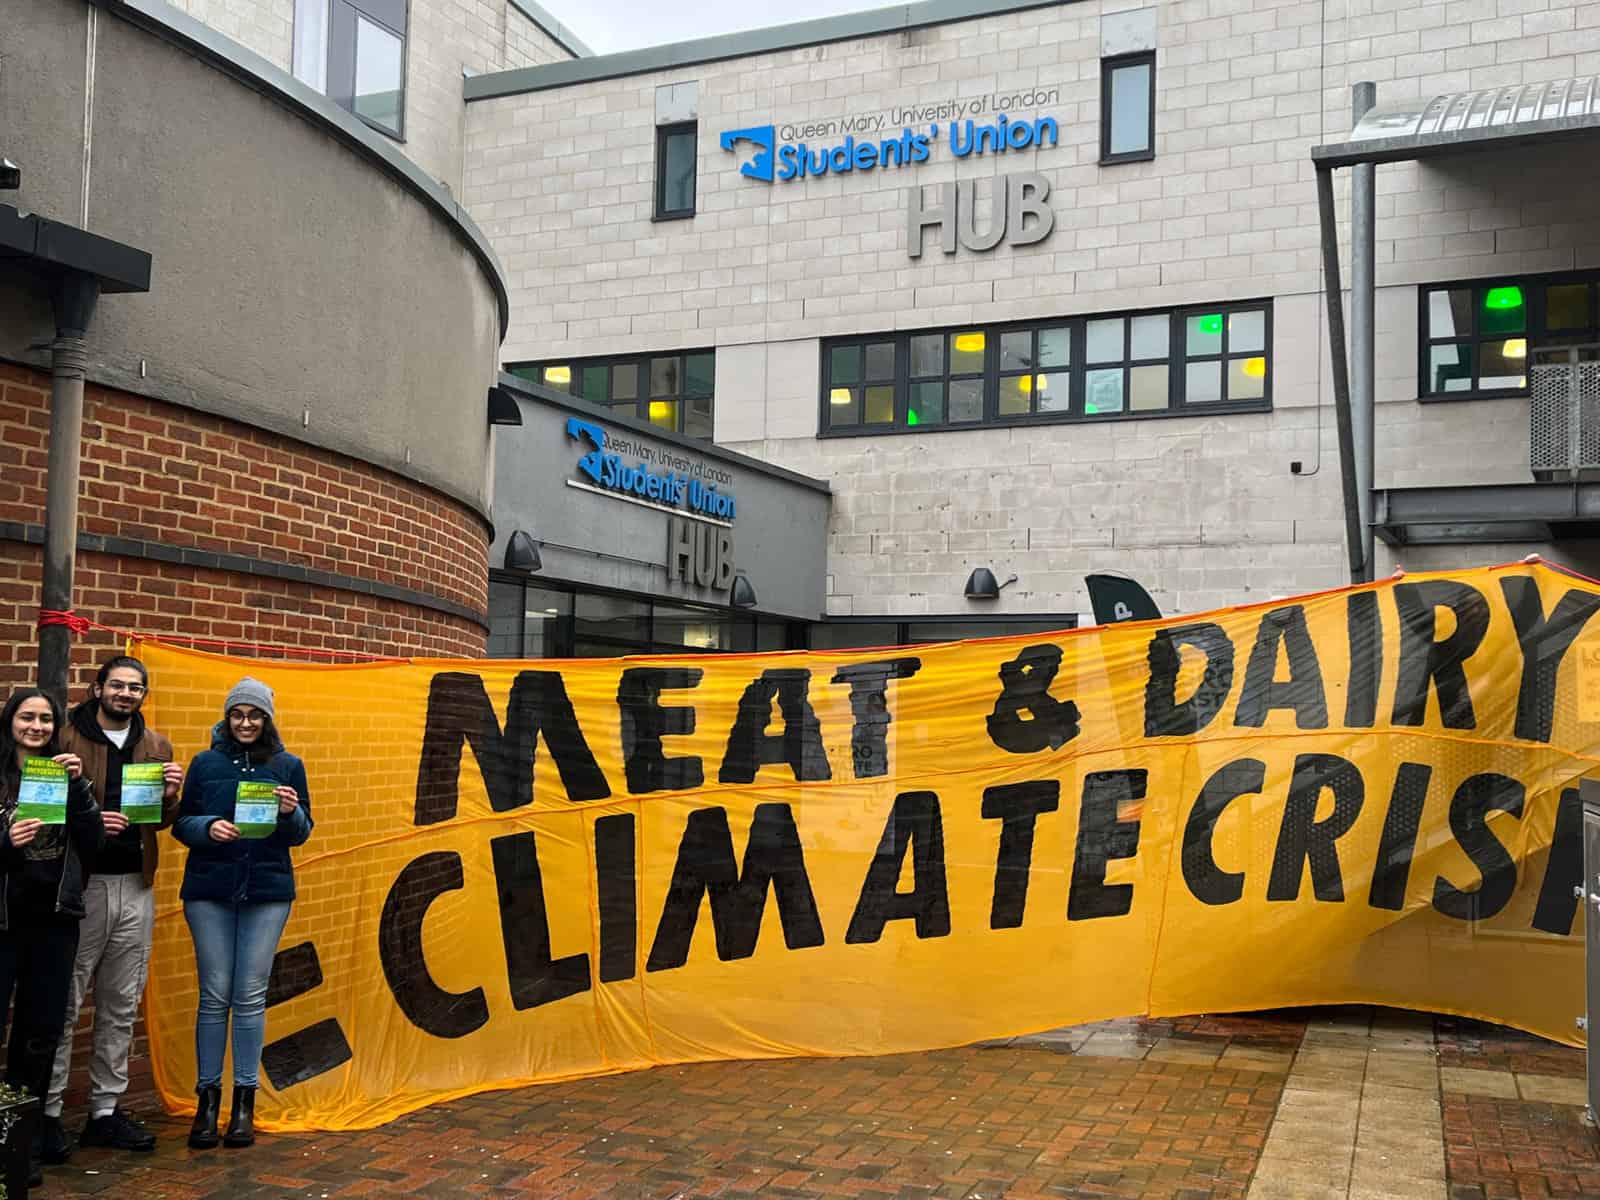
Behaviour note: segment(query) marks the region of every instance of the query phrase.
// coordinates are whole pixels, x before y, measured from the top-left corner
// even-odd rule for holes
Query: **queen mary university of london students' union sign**
[[[859,174],[919,165],[931,160],[941,145],[957,160],[1057,146],[1060,128],[1054,116],[1014,117],[1007,112],[1057,102],[1058,89],[1035,89],[1021,92],[965,98],[805,123],[755,126],[724,131],[718,140],[722,150],[740,155],[739,174],[771,185],[830,175]],[[987,230],[977,229],[977,180],[952,181],[939,185],[936,199],[925,198],[921,184],[907,188],[907,256],[921,257],[925,231],[936,228],[941,251],[953,255],[959,247],[982,253],[1004,243],[1019,246],[1040,242],[1053,231],[1054,215],[1048,204],[1050,183],[1042,174],[1032,171],[989,178],[991,214]],[[896,123],[902,127],[898,136],[884,136]]]

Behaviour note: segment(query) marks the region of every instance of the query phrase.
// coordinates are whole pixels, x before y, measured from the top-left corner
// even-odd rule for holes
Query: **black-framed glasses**
[[[229,719],[241,723],[258,724],[266,720],[265,714],[258,711],[254,711],[247,713],[237,710],[228,713]]]

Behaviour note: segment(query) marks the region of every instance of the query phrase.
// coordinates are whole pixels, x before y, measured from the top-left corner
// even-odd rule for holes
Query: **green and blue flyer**
[[[274,793],[277,784],[272,782],[240,781],[237,786],[234,823],[242,838],[263,838],[271,835],[277,829],[278,801]]]
[[[125,764],[122,768],[120,802],[120,810],[130,824],[159,824],[162,817],[162,801],[165,788],[164,763],[147,763]]]
[[[65,825],[68,794],[68,775],[65,767],[49,758],[27,757],[24,762],[14,820],[38,819],[46,824]]]

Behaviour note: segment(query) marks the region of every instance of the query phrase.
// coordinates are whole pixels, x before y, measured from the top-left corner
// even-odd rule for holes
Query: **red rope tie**
[[[80,636],[90,631],[94,624],[91,620],[76,614],[70,610],[62,611],[40,609],[37,625],[41,629],[52,626],[66,626],[71,633]]]

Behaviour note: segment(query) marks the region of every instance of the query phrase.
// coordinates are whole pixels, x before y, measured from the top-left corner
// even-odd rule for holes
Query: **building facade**
[[[1353,83],[1375,81],[1379,106],[1456,93],[1572,98],[1600,68],[1600,4],[1562,0],[1315,0],[1168,0],[1139,8],[1114,0],[1048,4],[976,0],[865,13],[652,50],[521,68],[469,80],[463,199],[499,250],[513,284],[506,364],[537,383],[828,482],[832,492],[823,629],[926,618],[959,633],[976,614],[1067,619],[1086,610],[1085,574],[1123,570],[1145,582],[1164,612],[1193,611],[1348,581],[1312,148],[1350,136]],[[1600,244],[1593,145],[1533,145],[1376,170],[1376,489],[1382,493],[1532,484],[1529,370],[1541,356],[1591,357],[1600,335]],[[1501,560],[1534,551],[1591,570],[1597,555],[1582,521],[1430,532],[1420,523],[1383,530],[1375,571]],[[978,566],[1017,580],[994,599],[968,600],[963,585]]]
[[[494,250],[458,201],[463,69],[486,71],[571,54],[514,3],[417,0],[385,14],[378,5],[321,0],[327,78],[361,82],[352,94],[295,77],[295,43],[319,5],[302,0],[163,3],[159,0],[3,0],[0,4],[0,106],[7,114],[0,153],[19,169],[0,199],[7,263],[0,285],[0,676],[9,687],[33,678],[44,527],[57,251],[88,235],[149,254],[148,293],[101,295],[87,330],[75,612],[113,628],[193,638],[220,649],[270,642],[316,652],[480,656],[488,639],[487,570],[492,492],[490,398],[509,312],[507,279]],[[385,95],[382,43],[371,34],[386,19],[403,41],[399,95]],[[73,640],[77,679],[122,639],[99,629]]]

